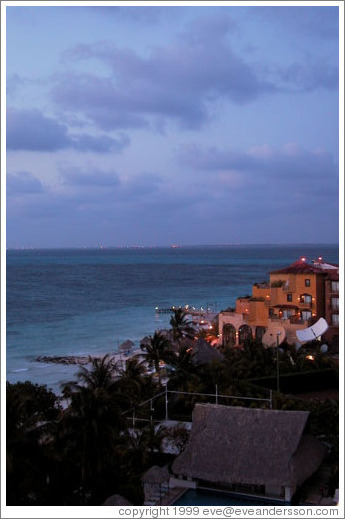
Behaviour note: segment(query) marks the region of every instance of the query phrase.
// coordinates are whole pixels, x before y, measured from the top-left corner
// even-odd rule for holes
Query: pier
[[[205,308],[202,307],[198,308],[193,307],[189,305],[181,306],[177,306],[179,307],[174,306],[167,308],[162,308],[156,307],[155,310],[156,314],[164,314],[173,313],[175,310],[182,309],[184,310],[186,314],[197,317],[209,316],[209,314],[217,314],[216,308],[218,303],[207,303]]]
[[[156,307],[155,310],[156,313],[159,314],[164,314],[171,313],[173,312],[175,308],[174,307],[170,308],[160,308]]]

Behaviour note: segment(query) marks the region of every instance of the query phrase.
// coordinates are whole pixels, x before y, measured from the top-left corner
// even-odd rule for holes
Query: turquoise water
[[[246,498],[240,498],[229,493],[230,494],[208,490],[194,489],[189,489],[186,493],[181,496],[178,500],[173,503],[173,506],[230,506],[228,505],[237,506],[265,506],[277,505],[278,502],[267,500],[261,500]],[[284,503],[279,502],[279,506],[284,506]]]
[[[172,248],[168,247],[145,248],[97,249],[8,250],[6,256],[6,367],[7,379],[11,382],[29,380],[35,383],[46,384],[58,393],[62,383],[72,380],[77,368],[73,366],[37,363],[35,359],[39,356],[98,355],[117,351],[119,344],[130,338],[138,348],[142,338],[147,335],[153,335],[156,329],[169,328],[170,314],[155,314],[155,307],[185,306],[210,307],[216,312],[234,305],[237,298],[251,293],[253,283],[268,280],[270,271],[287,266],[303,255],[310,259],[316,258],[321,255],[327,261],[338,262],[338,245],[264,245],[260,246],[221,246]]]

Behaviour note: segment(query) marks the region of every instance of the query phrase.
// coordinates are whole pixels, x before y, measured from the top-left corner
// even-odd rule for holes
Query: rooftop
[[[310,263],[308,262],[306,257],[303,256],[298,260],[293,263],[289,266],[285,268],[276,270],[271,272],[271,274],[283,274],[287,273],[306,274],[324,274],[330,271],[338,270],[340,266],[333,264],[325,263],[321,257],[316,260],[314,260]]]

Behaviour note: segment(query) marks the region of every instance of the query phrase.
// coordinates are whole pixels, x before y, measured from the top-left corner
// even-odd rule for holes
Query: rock
[[[51,363],[61,364],[74,365],[84,365],[89,363],[92,359],[92,357],[88,356],[40,356],[36,358],[36,362]]]

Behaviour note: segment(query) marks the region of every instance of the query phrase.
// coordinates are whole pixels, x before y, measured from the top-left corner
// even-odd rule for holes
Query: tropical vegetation
[[[330,485],[336,486],[338,479],[338,430],[339,410],[337,400],[308,401],[277,391],[275,385],[278,361],[281,378],[322,373],[336,368],[328,356],[316,353],[311,361],[304,351],[286,345],[280,350],[265,348],[258,341],[247,341],[242,347],[226,350],[222,361],[199,365],[194,361],[192,341],[196,334],[184,312],[176,310],[171,320],[171,341],[161,332],[155,332],[142,347],[145,362],[130,357],[124,366],[116,364],[111,356],[93,359],[79,370],[76,379],[63,386],[61,398],[46,387],[28,382],[7,385],[7,505],[101,505],[111,494],[121,494],[134,504],[141,505],[144,499],[141,482],[144,472],[154,464],[162,465],[172,461],[173,455],[163,453],[163,442],[175,442],[178,453],[183,449],[188,438],[188,432],[182,428],[171,429],[157,426],[169,412],[169,418],[190,420],[195,401],[210,401],[210,395],[219,395],[219,403],[235,405],[267,406],[268,385],[259,383],[264,376],[273,383],[273,407],[281,409],[310,410],[309,428],[311,433],[321,438],[329,447],[328,461],[332,469]],[[243,396],[267,400],[242,400]],[[147,366],[154,368],[148,372]]]

